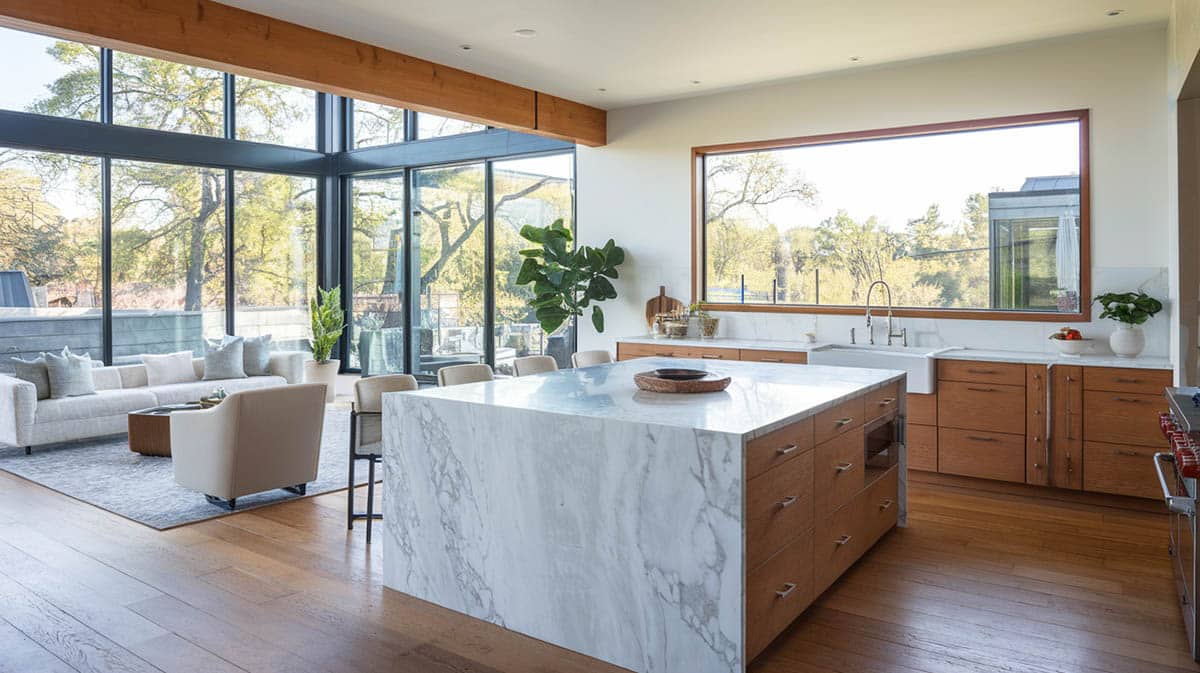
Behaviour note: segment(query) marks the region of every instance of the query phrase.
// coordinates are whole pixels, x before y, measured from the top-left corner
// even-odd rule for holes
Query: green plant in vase
[[[561,218],[546,227],[522,226],[520,234],[523,238],[540,246],[519,251],[524,259],[517,278],[517,285],[533,285],[534,296],[528,303],[545,333],[552,334],[569,319],[581,316],[590,307],[592,324],[598,332],[604,332],[604,316],[599,302],[617,297],[617,292],[610,279],[618,279],[617,267],[624,262],[625,252],[611,239],[602,247],[583,246],[572,247],[572,235]]]
[[[305,362],[305,380],[311,383],[322,383],[326,385],[326,400],[331,403],[334,398],[336,378],[340,367],[340,360],[331,359],[332,350],[340,338],[345,328],[345,324],[339,285],[327,290],[318,288],[318,296],[310,300],[311,338],[313,360]]]
[[[1141,326],[1164,308],[1162,302],[1144,293],[1140,292],[1106,293],[1097,296],[1093,299],[1104,307],[1099,317],[1103,319],[1111,319],[1119,323],[1117,330],[1110,335],[1109,340],[1111,349],[1119,357],[1137,357],[1145,347],[1145,337]]]

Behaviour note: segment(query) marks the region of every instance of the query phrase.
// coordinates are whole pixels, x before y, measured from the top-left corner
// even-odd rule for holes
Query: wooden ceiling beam
[[[207,0],[0,0],[0,25],[98,45],[137,54],[173,60],[395,106],[453,116],[508,129],[535,133],[597,147],[606,143],[606,114],[603,110],[379,47]]]

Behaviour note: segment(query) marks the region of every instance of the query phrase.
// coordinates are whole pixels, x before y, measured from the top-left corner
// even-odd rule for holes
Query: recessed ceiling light
[[[1115,17],[1122,14],[1126,11],[1122,9],[1114,9],[1106,12],[1106,15],[1110,17]]]
[[[691,80],[691,82],[689,82],[693,85],[698,85],[702,82],[699,80]]]
[[[852,56],[848,59],[852,62],[859,62],[863,59],[862,58],[861,56]]]
[[[472,49],[472,45],[468,44],[463,44],[459,45],[460,50],[466,51],[470,51]]]
[[[521,28],[513,31],[514,35],[524,38],[529,38],[537,36],[537,31],[533,29],[529,28]]]
[[[607,92],[607,88],[601,87],[600,87],[595,90],[602,93],[604,92]]]

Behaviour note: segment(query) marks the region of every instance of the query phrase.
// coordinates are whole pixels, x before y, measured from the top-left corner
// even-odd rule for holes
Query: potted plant
[[[702,308],[702,304],[694,303],[689,306],[689,312],[698,319],[700,336],[704,339],[712,339],[716,337],[719,327],[720,319],[713,316]]]
[[[617,293],[610,280],[618,277],[617,266],[624,262],[625,252],[610,239],[603,247],[582,246],[571,249],[572,235],[561,218],[546,227],[523,226],[520,233],[523,238],[541,247],[520,250],[524,260],[517,277],[517,285],[533,285],[534,296],[528,303],[545,333],[552,334],[568,319],[583,315],[585,309],[591,306],[591,321],[598,332],[604,332],[604,316],[598,302],[617,297]]]
[[[333,348],[342,334],[345,327],[340,295],[340,285],[328,290],[318,289],[318,295],[310,301],[310,312],[312,335],[311,346],[314,360],[305,361],[305,381],[312,383],[324,383],[326,387],[326,402],[334,401],[336,379],[341,361],[329,358]]]
[[[1145,337],[1140,326],[1163,309],[1163,304],[1158,300],[1142,292],[1126,292],[1124,293],[1107,293],[1095,297],[1095,301],[1101,304],[1104,309],[1099,317],[1112,319],[1119,323],[1117,330],[1111,334],[1109,340],[1111,349],[1119,357],[1135,357],[1144,349]]]

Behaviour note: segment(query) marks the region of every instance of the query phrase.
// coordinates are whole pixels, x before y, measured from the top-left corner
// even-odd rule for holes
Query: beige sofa
[[[269,376],[203,381],[204,359],[193,359],[193,366],[198,380],[152,387],[148,386],[146,368],[140,364],[94,368],[93,373],[97,394],[66,398],[37,400],[35,384],[0,373],[0,443],[26,447],[28,453],[31,446],[123,433],[127,431],[127,414],[131,411],[162,405],[194,401],[220,387],[231,393],[238,391],[303,382],[303,362],[309,356],[305,352],[280,352],[270,353]]]
[[[236,498],[273,489],[282,488],[304,495],[308,483],[317,479],[325,406],[325,384],[303,384],[260,390],[250,390],[234,393],[215,407],[204,410],[176,412],[172,414],[170,428],[173,466],[176,483],[203,494],[213,503],[231,510],[236,507]]]

